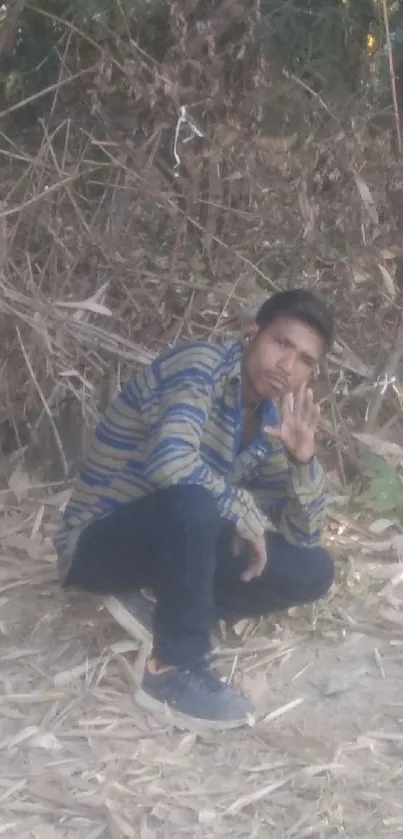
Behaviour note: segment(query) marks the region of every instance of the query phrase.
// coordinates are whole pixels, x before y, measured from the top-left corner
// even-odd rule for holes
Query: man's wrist
[[[310,464],[315,457],[315,453],[314,451],[308,459],[301,459],[293,455],[289,452],[288,453],[288,459],[292,465],[297,466],[306,466]]]

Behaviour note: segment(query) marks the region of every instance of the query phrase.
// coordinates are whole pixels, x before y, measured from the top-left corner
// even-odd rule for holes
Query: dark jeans
[[[232,526],[220,519],[216,503],[210,493],[199,486],[187,485],[162,490],[122,507],[109,516],[90,525],[81,536],[66,584],[99,594],[118,594],[143,587],[152,587],[157,599],[154,627],[154,655],[164,664],[185,665],[207,654],[210,648],[210,634],[215,618],[230,620],[263,615],[295,605],[314,601],[326,593],[333,582],[334,568],[330,555],[321,548],[308,549],[291,546],[278,534],[268,533],[268,565],[261,578],[248,583],[242,582],[240,576],[247,565],[247,556],[234,557],[231,553]]]

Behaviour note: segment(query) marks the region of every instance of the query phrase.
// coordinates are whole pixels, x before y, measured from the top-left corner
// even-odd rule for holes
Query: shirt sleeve
[[[154,411],[156,419],[150,423],[150,432],[144,468],[144,476],[160,489],[175,485],[195,484],[205,487],[216,500],[221,517],[234,523],[239,533],[246,538],[262,536],[267,527],[267,519],[259,509],[252,495],[248,490],[230,485],[224,477],[216,473],[203,462],[200,449],[203,430],[210,413],[215,386],[213,375],[203,371],[192,370],[192,374],[181,377],[180,383],[164,388],[158,402],[158,410]]]
[[[289,543],[305,547],[313,547],[319,544],[326,519],[326,511],[328,499],[325,490],[325,480],[323,470],[316,456],[307,464],[290,463],[283,446],[262,465],[261,473],[250,488],[259,507]]]

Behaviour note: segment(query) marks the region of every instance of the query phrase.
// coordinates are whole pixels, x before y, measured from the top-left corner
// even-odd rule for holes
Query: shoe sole
[[[154,715],[163,716],[165,720],[180,728],[184,728],[193,731],[205,731],[210,730],[221,731],[236,729],[244,727],[253,727],[257,721],[257,714],[250,713],[237,719],[220,721],[199,719],[173,710],[165,703],[159,701],[140,688],[136,693],[134,697],[136,703],[141,709]]]
[[[112,596],[104,600],[104,606],[119,625],[132,637],[141,643],[145,643],[151,645],[153,639],[152,634],[132,613],[128,611],[120,600]]]

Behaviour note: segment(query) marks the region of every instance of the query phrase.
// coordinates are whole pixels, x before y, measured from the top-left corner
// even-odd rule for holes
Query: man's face
[[[252,332],[245,347],[244,366],[247,390],[252,390],[259,400],[278,398],[288,392],[296,392],[303,383],[307,382],[325,350],[324,340],[314,328],[294,318],[281,317],[266,327]]]

